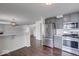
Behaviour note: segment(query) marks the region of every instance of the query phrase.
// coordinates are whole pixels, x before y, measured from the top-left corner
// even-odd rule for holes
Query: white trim
[[[0,52],[0,55],[7,54],[16,50],[20,49],[24,47],[30,47],[30,45],[26,46],[25,46],[17,48],[10,50],[3,50],[1,54]]]

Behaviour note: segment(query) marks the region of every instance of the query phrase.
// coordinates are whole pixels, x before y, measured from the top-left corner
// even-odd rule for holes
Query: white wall
[[[29,47],[30,45],[30,40],[29,27],[27,26],[22,26],[12,27],[7,25],[3,25],[4,29],[3,28],[5,36],[0,36],[0,55],[3,54],[13,51],[26,46]],[[2,26],[2,25],[1,24],[1,26]],[[6,36],[7,35],[9,36]]]
[[[37,40],[41,40],[40,37],[41,33],[40,32],[41,29],[40,24],[41,24],[39,20],[37,23],[36,21],[36,34],[35,35]]]
[[[37,40],[42,40],[43,37],[45,32],[44,32],[45,30],[44,30],[44,22],[43,21],[45,20],[41,19],[34,24],[30,26],[31,29],[33,29],[33,33],[35,36]],[[33,28],[34,28],[34,29]]]

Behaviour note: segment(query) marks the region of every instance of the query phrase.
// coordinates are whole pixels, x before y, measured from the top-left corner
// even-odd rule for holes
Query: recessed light
[[[53,3],[46,3],[46,5],[51,5]]]
[[[62,18],[63,16],[64,15],[60,15],[56,16],[56,18]]]

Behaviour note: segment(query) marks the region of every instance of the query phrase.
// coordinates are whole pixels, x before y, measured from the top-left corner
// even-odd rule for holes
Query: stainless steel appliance
[[[55,23],[48,23],[50,24],[46,24],[46,30],[45,35],[46,33],[44,40],[44,44],[43,45],[53,48],[54,46],[54,36],[56,32],[56,28]]]
[[[68,52],[73,53],[79,55],[79,36],[78,31],[67,31],[66,33],[66,30],[64,34],[63,32],[62,43],[62,49]]]
[[[78,22],[68,22],[64,23],[64,29],[74,29],[78,28]]]

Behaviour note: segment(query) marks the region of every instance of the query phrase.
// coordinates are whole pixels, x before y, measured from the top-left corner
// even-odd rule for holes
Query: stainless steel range
[[[77,37],[77,38],[74,38],[69,35],[69,36],[66,36],[65,35],[63,36],[62,41],[63,44],[62,44],[62,49],[68,52],[73,53],[79,55],[79,38]],[[69,36],[70,36],[70,37]]]
[[[65,30],[63,31],[63,37],[62,37],[62,48],[65,51],[79,55],[79,30],[75,27],[73,28],[73,29],[71,28],[69,29],[69,27],[68,28],[66,27]],[[67,25],[68,26],[68,25]],[[70,25],[69,25],[70,26]],[[75,25],[76,26],[76,25]],[[78,27],[78,26],[77,27]],[[74,28],[75,28],[75,29]]]

